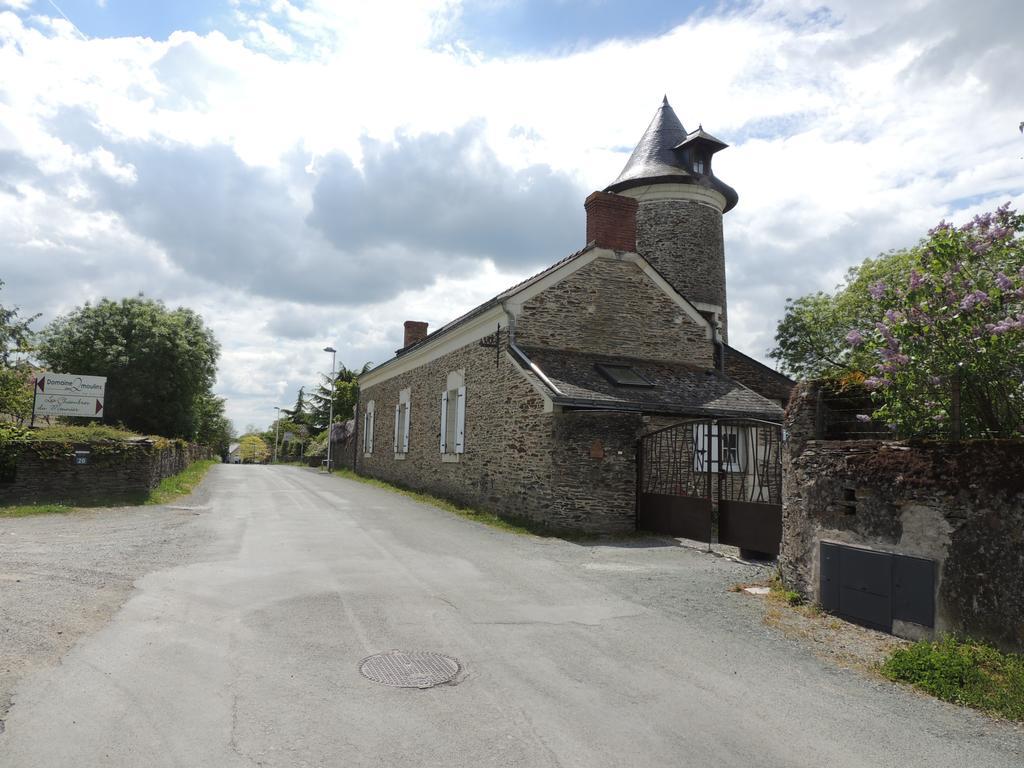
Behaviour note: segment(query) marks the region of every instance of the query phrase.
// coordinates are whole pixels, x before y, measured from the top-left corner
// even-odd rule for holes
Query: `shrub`
[[[936,642],[919,642],[907,648],[896,650],[883,664],[881,672],[891,680],[909,683],[941,699],[957,704],[975,708],[1016,720],[1024,720],[1024,657],[1014,654],[1006,654],[988,645],[967,640],[960,641],[950,635]]]

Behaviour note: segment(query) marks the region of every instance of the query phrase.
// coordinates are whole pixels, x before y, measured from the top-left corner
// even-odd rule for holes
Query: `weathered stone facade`
[[[610,257],[599,257],[568,278],[542,292],[526,303],[516,325],[516,339],[523,347],[539,347],[674,362],[684,362],[706,367],[713,365],[714,346],[706,334],[705,326],[697,322],[657,286],[635,261]]]
[[[543,399],[504,350],[496,363],[495,351],[474,343],[360,392],[360,426],[368,403],[375,402],[374,450],[368,457],[357,448],[357,471],[403,486],[436,494],[510,519],[527,521],[549,529],[599,533],[624,532],[634,529],[633,489],[635,482],[634,448],[640,416],[613,415],[596,418],[591,414],[545,412]],[[462,371],[466,390],[465,451],[454,459],[440,453],[441,412],[439,402],[450,372]],[[394,450],[395,407],[401,389],[411,389],[409,451],[398,459]],[[602,458],[590,457],[595,440],[603,444]],[[364,444],[361,432],[356,439],[360,447]]]
[[[31,446],[22,448],[18,454],[13,481],[0,483],[0,504],[59,503],[74,504],[121,499],[130,500],[144,495],[165,478],[178,473],[197,460],[212,458],[208,447],[170,441],[160,444],[142,440],[124,444],[101,443],[93,444],[59,445],[47,443],[38,444],[38,450]],[[75,451],[87,452],[87,464],[77,464]]]
[[[819,601],[820,543],[824,541],[925,558],[937,562],[935,632],[959,632],[1015,650],[1024,649],[1024,591],[1021,587],[1024,568],[1024,441],[986,441],[913,443],[872,440],[815,440],[815,388],[801,385],[791,401],[785,420],[789,438],[784,455],[783,539],[780,566],[786,585]],[[922,627],[896,624],[893,632],[910,636],[928,635]]]
[[[725,356],[723,371],[726,375],[764,396],[777,401],[783,408],[787,405],[795,383],[784,375],[777,372],[729,346],[723,346]]]
[[[637,252],[652,264],[681,295],[692,301],[717,305],[723,309],[720,321],[723,340],[728,340],[726,297],[726,280],[722,213],[709,205],[687,200],[641,200],[637,215]]]

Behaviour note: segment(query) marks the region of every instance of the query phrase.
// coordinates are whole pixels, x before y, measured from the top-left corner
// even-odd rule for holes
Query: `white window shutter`
[[[693,435],[694,469],[700,472],[717,472],[719,467],[719,449],[718,426],[699,423],[695,425]]]
[[[440,418],[440,451],[443,455],[446,451],[447,414],[448,404],[448,392],[444,391],[441,395]]]
[[[410,418],[411,410],[411,403],[406,403],[405,407],[404,420],[403,441],[402,452],[407,453],[409,449],[409,435],[411,416]]]
[[[369,425],[368,429],[369,445],[368,452],[373,453],[374,439],[375,415],[375,411],[371,410],[369,414]]]
[[[457,417],[455,453],[464,453],[465,447],[465,416],[466,394],[466,387],[458,387]]]
[[[395,405],[394,429],[393,448],[395,453],[399,453],[398,437],[399,433],[400,405]]]

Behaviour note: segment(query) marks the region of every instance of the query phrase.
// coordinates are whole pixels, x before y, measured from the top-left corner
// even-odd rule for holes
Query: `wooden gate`
[[[640,438],[638,451],[637,528],[707,542],[713,541],[717,521],[717,541],[750,552],[773,556],[778,555],[781,536],[781,425],[773,422],[742,419],[704,419],[683,421]]]

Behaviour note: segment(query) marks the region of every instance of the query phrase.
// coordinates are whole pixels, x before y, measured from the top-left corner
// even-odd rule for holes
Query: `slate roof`
[[[725,212],[736,206],[738,196],[735,190],[710,173],[696,173],[686,159],[685,144],[695,139],[727,146],[701,128],[691,134],[687,133],[678,117],[668,102],[666,97],[616,180],[605,189],[609,192],[619,192],[633,187],[666,182],[695,184],[713,188],[726,198]]]
[[[713,369],[706,369],[691,365],[612,357],[576,352],[534,348],[522,350],[560,392],[550,396],[556,404],[578,407],[608,408],[666,414],[721,417],[739,417],[781,421],[783,412],[778,405]],[[599,363],[627,365],[655,385],[649,388],[614,385],[594,367]]]
[[[714,147],[716,152],[730,146],[716,137],[705,131],[701,125],[698,129],[687,134],[686,139],[673,148],[679,150],[689,145],[701,143],[710,147]]]

